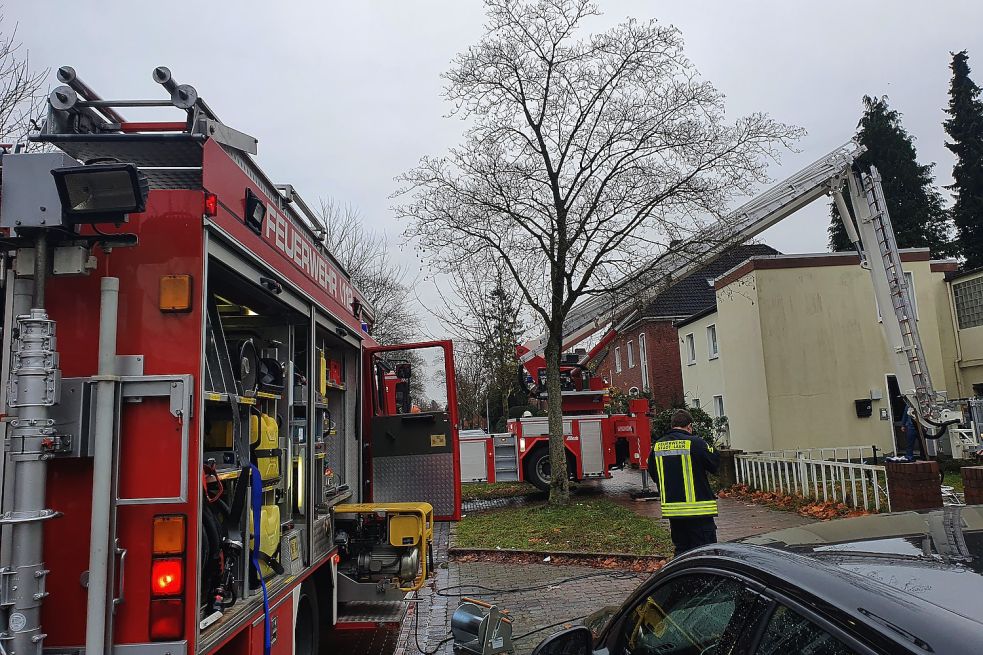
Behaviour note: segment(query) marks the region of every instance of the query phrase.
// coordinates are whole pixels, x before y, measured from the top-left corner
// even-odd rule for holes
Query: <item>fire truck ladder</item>
[[[846,183],[854,210],[852,217],[845,204],[840,189],[834,189],[834,198],[848,235],[861,257],[862,264],[870,272],[879,309],[890,305],[894,320],[883,317],[882,326],[891,354],[895,359],[895,370],[901,393],[914,408],[920,421],[930,427],[941,428],[958,421],[960,413],[945,397],[934,389],[916,323],[916,317],[909,285],[906,280],[879,173],[875,167],[871,167],[869,172],[854,170],[846,175]],[[865,253],[864,243],[872,250],[876,246],[876,253]],[[942,436],[940,432],[932,436]]]
[[[863,176],[864,188],[870,210],[872,226],[875,234],[875,239],[888,282],[892,305],[902,337],[900,348],[906,356],[914,383],[913,391],[918,398],[923,411],[929,411],[931,404],[929,393],[933,388],[929,372],[923,360],[923,351],[919,334],[914,328],[914,309],[910,301],[910,291],[901,266],[900,257],[894,235],[878,172],[873,168],[871,174]]]
[[[865,150],[862,146],[851,140],[738,208],[722,219],[707,226],[691,237],[645,264],[624,283],[622,292],[614,296],[597,296],[575,306],[568,315],[563,328],[563,346],[569,348],[601,329],[618,315],[639,307],[675,282],[705,266],[734,246],[744,243],[811,202],[830,193],[832,181],[839,179]],[[544,335],[525,344],[529,351],[521,357],[523,363],[544,353],[546,339]]]
[[[823,196],[832,195],[849,238],[858,252],[862,266],[870,271],[875,295],[880,307],[891,307],[893,315],[882,320],[885,337],[895,359],[895,370],[901,392],[916,411],[920,423],[935,430],[959,421],[961,415],[956,407],[935,391],[926,365],[900,258],[878,173],[873,167],[868,175],[856,169],[856,160],[866,149],[851,140],[780,183],[646,264],[623,284],[622,294],[596,297],[578,305],[569,314],[563,328],[563,345],[567,349],[602,328],[617,316],[637,308],[675,282],[713,261],[731,247],[745,242],[804,206]],[[521,358],[523,363],[543,354],[546,340],[544,335],[525,344],[528,350]],[[865,251],[865,244],[872,248],[876,242],[877,256],[872,262]],[[853,211],[847,206],[843,196],[844,184],[848,189]],[[938,438],[944,433],[938,430],[932,437]]]

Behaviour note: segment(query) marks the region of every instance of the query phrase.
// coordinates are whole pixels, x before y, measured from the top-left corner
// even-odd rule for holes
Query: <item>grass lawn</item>
[[[544,503],[495,510],[467,515],[457,524],[454,545],[461,548],[514,549],[546,552],[567,551],[621,553],[635,555],[670,555],[672,550],[669,533],[654,520],[639,516],[622,506],[601,497],[584,500],[575,499],[566,507],[550,507]]]
[[[465,483],[461,484],[462,494],[462,501],[485,500],[523,496],[541,493],[534,485],[524,482],[500,482],[491,484],[485,483]]]
[[[952,486],[957,493],[963,493],[964,489],[963,482],[959,471],[949,471],[944,474],[943,485]]]

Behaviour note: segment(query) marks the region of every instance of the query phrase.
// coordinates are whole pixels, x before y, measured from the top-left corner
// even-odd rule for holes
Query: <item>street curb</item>
[[[637,560],[668,561],[668,557],[656,555],[642,555],[625,553],[609,552],[565,551],[545,551],[510,549],[499,549],[456,547],[448,547],[448,556],[460,555],[505,554],[545,557],[554,556],[572,558],[613,558]]]

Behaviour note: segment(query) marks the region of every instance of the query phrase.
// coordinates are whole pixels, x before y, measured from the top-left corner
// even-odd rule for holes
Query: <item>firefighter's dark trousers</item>
[[[715,522],[713,516],[702,516],[701,517],[669,518],[672,543],[673,542],[675,555],[679,555],[685,552],[709,544],[717,543]]]

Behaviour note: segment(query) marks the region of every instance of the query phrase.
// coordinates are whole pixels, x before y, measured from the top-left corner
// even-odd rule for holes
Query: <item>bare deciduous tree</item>
[[[28,54],[16,39],[17,25],[7,34],[2,29],[3,17],[0,13],[0,142],[11,143],[24,140],[30,130],[37,126],[44,110],[45,97],[40,92],[48,70],[32,71]]]
[[[373,327],[373,337],[382,344],[387,345],[409,341],[417,336],[419,328],[417,315],[410,305],[410,292],[405,282],[406,271],[393,261],[391,245],[386,235],[366,229],[357,209],[349,205],[340,205],[329,199],[320,201],[319,215],[325,227],[324,238],[325,245],[351,277],[355,285],[372,305],[375,312],[375,321]]]
[[[371,333],[374,339],[384,345],[411,342],[419,336],[419,322],[417,313],[410,305],[411,294],[405,282],[406,271],[393,261],[391,245],[387,236],[366,228],[357,208],[347,204],[342,206],[331,199],[321,199],[318,213],[324,228],[323,239],[326,247],[351,277],[353,283],[373,307],[374,319]],[[414,372],[410,382],[410,395],[413,402],[421,406],[424,400],[428,401],[426,385],[430,377],[430,368],[418,351],[393,352],[391,359],[410,361]]]
[[[478,424],[478,418],[484,414],[484,399],[488,391],[488,378],[484,360],[484,353],[471,342],[456,339],[454,345],[455,373],[457,388],[458,408],[463,427],[472,427]]]
[[[510,393],[514,387],[518,370],[515,347],[524,338],[523,305],[522,294],[504,263],[494,258],[489,251],[477,255],[469,264],[449,272],[449,296],[442,293],[443,307],[432,311],[468,356],[479,356],[486,382],[480,388],[483,393],[498,393],[502,415],[508,417]]]
[[[720,216],[727,202],[765,180],[766,162],[798,135],[798,130],[756,113],[731,122],[725,120],[723,97],[684,57],[682,35],[674,27],[630,19],[606,31],[580,36],[584,20],[599,13],[590,0],[487,0],[487,31],[477,44],[456,57],[446,79],[445,95],[468,125],[462,144],[442,156],[426,157],[401,179],[399,194],[407,198],[398,213],[413,220],[406,234],[445,271],[462,268],[486,251],[503,262],[545,331],[553,504],[566,502],[569,494],[563,440],[559,373],[563,323],[574,304],[587,295],[609,293],[673,239],[692,234],[703,216]]]

